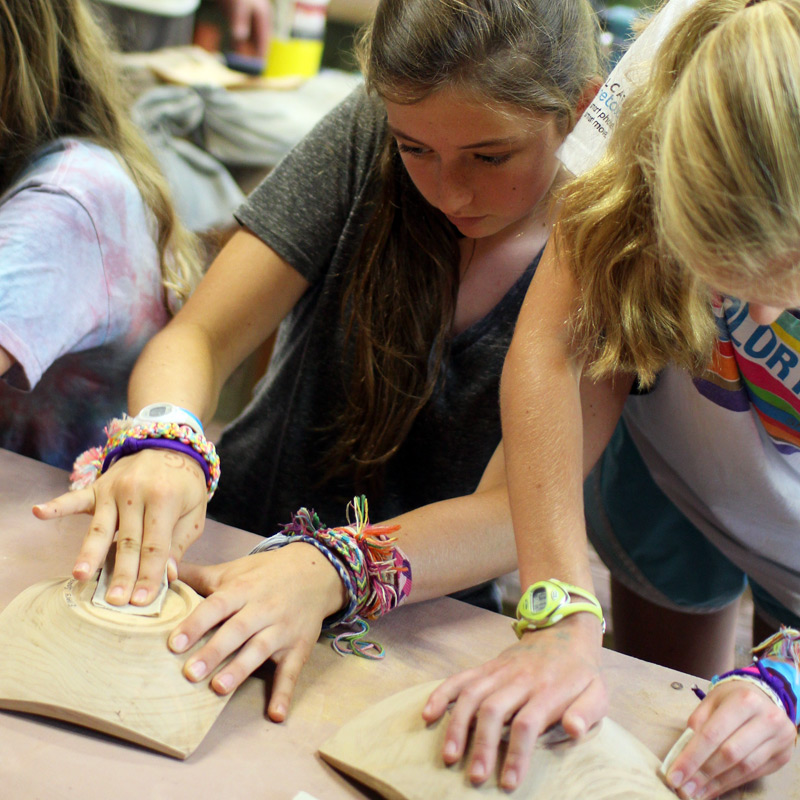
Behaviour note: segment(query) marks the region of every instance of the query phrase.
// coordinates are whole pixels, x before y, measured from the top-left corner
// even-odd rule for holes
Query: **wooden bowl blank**
[[[511,794],[498,787],[499,772],[477,788],[472,786],[464,770],[465,762],[446,768],[441,756],[449,712],[435,724],[426,727],[421,716],[422,708],[438,680],[413,687],[390,697],[355,717],[322,745],[320,755],[333,766],[391,800],[474,800],[478,797],[530,800],[675,800],[675,796],[658,777],[659,760],[641,742],[612,720],[606,719],[579,742],[556,742],[552,735],[544,734],[537,743],[527,775],[522,785]],[[506,751],[501,747],[500,761]]]
[[[161,614],[156,617],[133,616],[94,606],[90,602],[97,582],[62,578],[37,583],[19,594],[0,615],[0,708],[47,716],[101,731],[181,759],[186,758],[196,749],[231,696],[219,696],[209,687],[209,679],[192,684],[180,672],[188,654],[174,655],[167,647],[168,634],[202,600],[191,588],[177,580],[170,585]]]

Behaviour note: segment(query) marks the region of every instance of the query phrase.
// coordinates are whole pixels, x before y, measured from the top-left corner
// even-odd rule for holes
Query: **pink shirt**
[[[15,183],[0,199],[0,343],[17,361],[0,384],[0,446],[67,468],[84,448],[102,442],[104,423],[125,410],[129,372],[144,343],[168,321],[154,236],[154,222],[130,176],[111,152],[87,141],[62,138],[42,150]]]

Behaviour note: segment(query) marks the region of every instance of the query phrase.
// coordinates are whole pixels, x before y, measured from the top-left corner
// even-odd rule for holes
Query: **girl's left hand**
[[[219,694],[229,694],[266,660],[272,659],[277,665],[268,711],[269,718],[277,722],[284,721],[299,674],[320,634],[323,619],[341,609],[345,600],[343,584],[336,571],[314,546],[299,542],[272,551],[250,555],[228,563],[207,567],[185,564],[180,565],[179,577],[207,598],[170,634],[168,645],[176,653],[185,652],[215,626],[222,623],[219,629],[184,665],[184,674],[191,681],[201,681],[231,655],[236,654],[212,677],[211,686]]]
[[[695,800],[710,800],[733,788],[777,770],[791,759],[797,732],[785,712],[757,687],[745,681],[731,681],[713,688],[688,720],[688,726],[696,733],[673,763],[667,776],[670,785],[679,790],[680,797]]]

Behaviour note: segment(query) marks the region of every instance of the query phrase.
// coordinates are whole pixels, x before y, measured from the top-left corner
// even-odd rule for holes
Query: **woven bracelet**
[[[396,540],[387,535],[397,530],[398,526],[369,525],[366,497],[356,497],[348,507],[348,523],[352,512],[354,523],[338,528],[327,528],[313,511],[303,507],[292,515],[292,521],[272,540],[282,539],[278,547],[296,540],[312,543],[320,549],[337,570],[347,590],[349,602],[346,608],[324,621],[324,633],[333,639],[332,646],[341,656],[349,653],[372,659],[382,658],[386,652],[380,644],[364,639],[370,628],[364,617],[374,619],[390,611],[406,599],[412,587],[410,562],[394,544]]]
[[[194,459],[199,465],[203,471],[207,486],[210,482],[211,478],[209,466],[204,457],[190,445],[178,440],[164,439],[140,439],[128,438],[121,444],[106,453],[101,469],[101,474],[105,473],[119,458],[139,452],[145,449],[154,448],[167,449],[182,453]]]

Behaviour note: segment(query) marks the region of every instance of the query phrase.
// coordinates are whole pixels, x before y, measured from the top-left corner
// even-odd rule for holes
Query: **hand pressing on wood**
[[[508,791],[522,784],[537,737],[550,726],[560,721],[566,732],[577,739],[606,714],[608,702],[606,689],[600,673],[601,639],[599,621],[589,614],[576,614],[549,628],[525,633],[519,643],[512,646],[494,660],[451,677],[432,693],[423,712],[423,718],[430,723],[440,718],[451,702],[455,701],[444,743],[443,757],[447,764],[457,763],[464,756],[471,727],[474,723],[472,756],[465,770],[474,784],[481,784],[494,772],[504,725],[510,723],[510,738],[499,784]]]
[[[320,634],[323,620],[343,607],[346,600],[343,584],[336,571],[314,546],[297,541],[274,551],[259,553],[216,566],[180,565],[179,577],[207,598],[170,634],[169,647],[179,653],[186,651],[215,626],[221,625],[207,643],[187,660],[183,672],[189,680],[198,681],[218,669],[211,681],[211,687],[221,695],[231,692],[265,661],[272,660],[277,666],[268,711],[269,718],[279,723],[285,719],[299,674]]]
[[[146,605],[152,601],[161,585],[166,565],[170,581],[177,577],[177,565],[190,545],[201,535],[204,528],[207,490],[205,477],[198,463],[186,455],[169,450],[152,448],[119,460],[93,483],[83,489],[67,493],[33,508],[33,513],[42,520],[59,518],[74,514],[90,514],[92,519],[71,574],[78,580],[90,580],[103,564],[116,535],[116,561],[106,600],[113,605]]]
[[[743,681],[732,681],[713,688],[689,718],[688,726],[695,734],[669,768],[666,778],[669,784],[678,791],[679,797],[694,800],[710,800],[733,788],[775,771],[791,759],[797,732],[785,711],[754,684]]]

